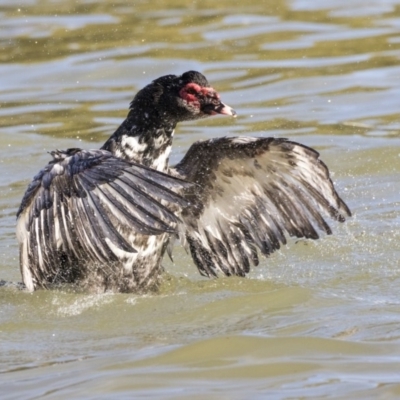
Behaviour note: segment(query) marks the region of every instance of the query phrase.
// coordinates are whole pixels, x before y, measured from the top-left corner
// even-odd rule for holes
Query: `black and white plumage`
[[[110,152],[103,150],[93,150],[69,149],[65,151],[52,151],[53,160],[34,177],[25,194],[18,212],[17,236],[20,244],[20,265],[24,283],[29,290],[33,290],[37,286],[46,287],[50,283],[74,282],[94,272],[87,271],[87,261],[100,266],[119,262],[118,252],[123,251],[133,256],[138,252],[127,239],[131,231],[139,232],[144,235],[159,235],[166,232],[171,233],[175,231],[178,220],[175,213],[160,203],[161,199],[173,204],[175,208],[187,205],[186,201],[170,189],[183,189],[191,185],[180,180],[145,167],[114,157]]]
[[[193,258],[201,274],[208,276],[215,276],[219,273],[242,276],[249,272],[251,264],[259,265],[257,250],[267,256],[280,248],[281,244],[286,244],[286,235],[302,238],[319,239],[318,230],[331,234],[331,230],[323,217],[328,216],[342,223],[351,212],[335,191],[326,166],[319,158],[319,154],[315,150],[300,144],[283,139],[244,137],[224,137],[195,143],[176,167],[177,176],[195,183],[187,197],[190,201],[190,206],[184,209],[182,217],[185,223],[185,236]]]
[[[201,274],[212,277],[219,274],[244,276],[258,261],[258,251],[267,256],[286,243],[286,236],[318,239],[318,230],[330,234],[331,230],[325,220],[327,216],[341,222],[352,213],[337,194],[330,178],[328,169],[314,149],[284,139],[240,137],[211,139],[193,144],[184,158],[174,169],[167,164],[177,122],[221,114],[236,116],[234,110],[222,103],[218,94],[199,72],[189,71],[180,76],[169,75],[157,79],[137,93],[131,104],[130,111],[125,120],[99,151],[70,150],[53,154],[54,159],[31,183],[21,205],[18,222],[18,234],[23,281],[30,290],[52,283],[66,282],[83,283],[97,290],[137,291],[155,286],[162,269],[161,260],[176,232],[172,232],[176,226],[181,239],[188,247]]]

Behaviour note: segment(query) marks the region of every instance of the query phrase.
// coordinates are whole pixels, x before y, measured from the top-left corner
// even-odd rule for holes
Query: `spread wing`
[[[115,248],[132,253],[136,252],[127,240],[128,233],[134,231],[147,235],[156,235],[166,232],[174,232],[178,221],[173,211],[159,202],[163,200],[179,208],[188,202],[173,192],[192,185],[178,179],[136,164],[131,163],[115,157],[105,150],[92,150],[68,149],[70,150],[52,152],[54,160],[36,175],[26,191],[18,211],[17,236],[20,246],[20,264],[24,282],[29,290],[42,283],[62,280],[70,281],[69,276],[79,274],[78,266],[79,261],[86,260],[102,263],[109,263],[117,260]]]
[[[286,243],[286,235],[302,238],[318,239],[318,230],[331,235],[331,230],[325,219],[326,215],[342,223],[352,213],[338,195],[329,176],[328,168],[319,158],[319,154],[313,149],[285,139],[237,137],[238,138],[222,138],[198,142],[192,145],[185,157],[176,167],[177,175],[188,181],[196,183],[190,190],[189,199],[192,205],[185,210],[182,217],[186,225],[185,234],[193,259],[202,275],[215,276],[219,273],[243,276],[249,271],[251,264],[258,265],[258,251],[267,256]]]

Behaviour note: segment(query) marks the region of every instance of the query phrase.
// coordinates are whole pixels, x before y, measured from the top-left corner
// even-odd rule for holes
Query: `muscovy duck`
[[[268,256],[286,242],[286,236],[318,239],[318,230],[332,234],[325,215],[341,222],[352,213],[334,189],[327,167],[312,148],[281,138],[223,137],[194,143],[180,163],[171,169],[168,162],[175,128],[178,122],[197,119],[219,114],[235,116],[235,111],[220,101],[220,97],[200,72],[188,71],[180,76],[170,75],[160,77],[138,92],[131,103],[127,118],[99,150],[88,151],[77,149],[52,152],[54,159],[34,178],[25,195],[18,213],[17,235],[20,245],[21,269],[24,283],[29,290],[55,283],[77,283],[94,289],[127,292],[146,290],[157,286],[162,269],[161,261],[177,233],[190,252],[200,273],[205,276],[232,275],[245,276],[251,265],[259,265],[258,252]]]

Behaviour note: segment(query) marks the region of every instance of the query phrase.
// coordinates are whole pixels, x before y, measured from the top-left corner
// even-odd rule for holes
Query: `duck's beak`
[[[232,117],[236,118],[237,114],[235,110],[229,106],[221,102],[218,106],[213,109],[211,114],[214,115],[219,114],[232,116]]]
[[[234,117],[237,115],[236,111],[229,106],[221,102],[219,94],[212,88],[209,87],[205,88],[201,88],[202,98],[202,110],[205,114],[212,115],[222,114],[223,115],[228,115]]]
[[[228,115],[234,117],[235,119],[237,115],[236,111],[229,106],[223,103],[218,100],[213,99],[213,101],[209,103],[202,107],[202,111],[206,114],[211,115],[217,115],[219,114],[224,115]]]

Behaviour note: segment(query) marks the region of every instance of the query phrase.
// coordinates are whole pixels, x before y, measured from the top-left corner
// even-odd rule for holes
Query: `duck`
[[[289,237],[317,240],[321,234],[333,234],[327,218],[340,222],[351,216],[351,211],[336,191],[327,166],[313,148],[284,138],[243,136],[235,137],[228,136],[198,141],[191,145],[183,159],[173,167],[169,165],[169,156],[177,123],[220,115],[236,117],[236,112],[222,101],[219,94],[199,71],[188,71],[180,75],[166,75],[154,80],[135,95],[130,105],[127,117],[99,150],[72,149],[51,151],[53,159],[33,179],[24,195],[17,214],[17,236],[20,252],[20,266],[23,282],[28,291],[65,284],[72,284],[96,291],[127,292],[144,292],[157,289],[163,273],[162,260],[167,252],[172,258],[173,244],[177,237],[190,254],[200,274],[207,277],[230,276],[244,276],[260,263],[259,255],[267,257],[287,243]]]

